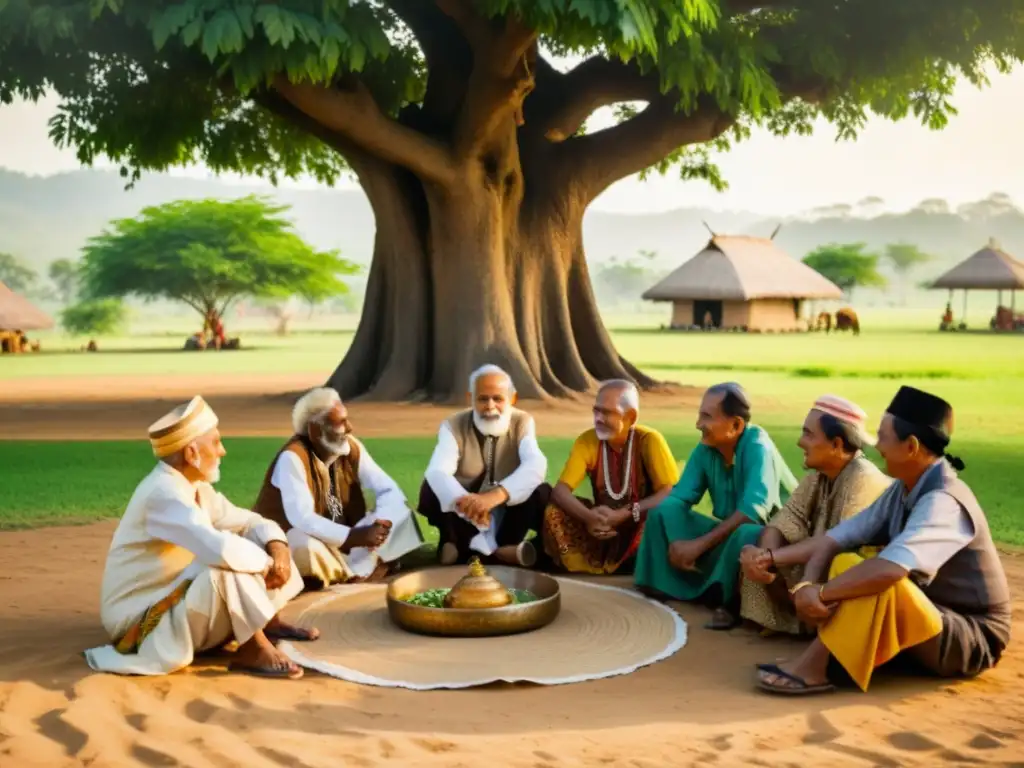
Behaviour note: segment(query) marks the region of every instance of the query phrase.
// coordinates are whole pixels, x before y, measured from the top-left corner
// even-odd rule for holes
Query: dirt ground
[[[753,689],[754,664],[792,655],[799,646],[790,640],[762,640],[743,629],[724,634],[703,630],[706,610],[679,605],[690,631],[688,645],[670,659],[622,678],[556,687],[502,685],[456,692],[416,692],[359,686],[310,673],[299,682],[267,681],[225,673],[223,659],[204,660],[188,671],[161,678],[128,678],[91,674],[79,653],[105,641],[97,612],[103,561],[115,523],[88,526],[2,533],[0,541],[0,767],[47,766],[243,766],[255,768],[418,766],[453,768],[490,764],[523,768],[709,766],[849,766],[1024,765],[1024,650],[1013,644],[998,668],[974,681],[959,683],[880,676],[866,695],[852,690],[820,698],[771,698]],[[76,381],[74,393],[54,382],[19,383],[20,400],[10,382],[0,383],[0,438],[142,437],[146,426],[172,404],[197,391],[207,394],[232,434],[284,434],[293,393],[318,382],[285,376],[240,382],[156,379]],[[444,409],[356,404],[353,411],[364,434],[432,433]],[[551,414],[570,435],[587,422],[585,404]],[[1024,593],[1024,557],[1010,552],[1004,557],[1015,595]],[[652,403],[649,410],[692,412],[694,392]]]

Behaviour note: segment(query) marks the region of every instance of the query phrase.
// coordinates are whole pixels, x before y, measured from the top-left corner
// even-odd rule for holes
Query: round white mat
[[[671,656],[686,644],[687,628],[682,618],[670,608],[627,589],[559,577],[562,610],[549,626],[525,634],[482,638],[452,638],[421,636],[401,629],[390,620],[386,605],[386,586],[381,584],[340,586],[330,590],[296,614],[295,609],[285,612],[289,620],[303,626],[320,628],[321,638],[311,643],[281,643],[280,649],[297,664],[347,681],[369,685],[420,690],[464,688],[498,682],[528,682],[545,685],[565,684],[622,675]]]

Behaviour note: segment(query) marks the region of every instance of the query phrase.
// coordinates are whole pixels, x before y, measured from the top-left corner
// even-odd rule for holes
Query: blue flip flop
[[[775,675],[790,680],[798,685],[794,687],[779,686],[770,684],[759,678],[757,684],[758,688],[769,693],[784,695],[809,695],[834,692],[836,688],[834,684],[826,683],[815,685],[809,685],[801,678],[783,670],[776,664],[759,664],[756,668],[760,671]]]

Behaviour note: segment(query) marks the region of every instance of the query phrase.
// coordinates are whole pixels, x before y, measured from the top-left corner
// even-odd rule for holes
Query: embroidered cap
[[[818,398],[811,409],[825,413],[850,426],[857,432],[864,445],[873,446],[877,442],[876,437],[870,434],[866,428],[866,412],[850,400],[835,395],[827,394]]]
[[[201,396],[196,396],[186,404],[177,407],[150,426],[148,432],[153,452],[157,458],[163,458],[178,452],[194,441],[218,426],[219,420],[214,412]]]

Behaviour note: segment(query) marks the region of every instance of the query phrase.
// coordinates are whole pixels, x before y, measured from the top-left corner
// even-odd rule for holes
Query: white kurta
[[[291,451],[283,451],[276,462],[270,481],[280,491],[284,513],[292,528],[288,531],[288,541],[302,576],[318,578],[329,584],[350,578],[370,576],[380,561],[392,562],[421,546],[423,539],[404,495],[395,481],[379,467],[363,444],[350,436],[359,452],[358,477],[361,488],[374,494],[374,510],[356,523],[355,527],[366,527],[378,520],[389,520],[393,525],[385,543],[379,549],[354,548],[345,556],[340,549],[352,531],[350,527],[316,513],[315,504],[300,457]]]
[[[491,555],[498,547],[496,537],[507,507],[516,506],[525,502],[545,479],[547,471],[547,460],[537,442],[535,424],[532,418],[528,418],[523,437],[518,446],[520,465],[504,479],[496,479],[496,483],[505,489],[509,497],[506,504],[492,509],[490,522],[487,526],[476,525],[480,532],[470,542],[470,549],[485,555]],[[438,499],[442,512],[457,514],[465,519],[456,509],[456,501],[468,493],[455,477],[459,468],[460,458],[458,443],[447,421],[441,425],[436,446],[425,474],[425,480]]]
[[[217,646],[232,638],[243,644],[264,627],[303,586],[297,568],[293,567],[291,580],[280,590],[267,591],[262,574],[272,561],[265,548],[271,541],[287,541],[281,527],[250,511],[236,507],[207,483],[192,484],[174,468],[160,462],[136,489],[114,535],[107,557],[102,586],[101,621],[113,641],[122,636],[145,612],[185,580],[193,580],[184,599],[171,609],[143,642],[137,654],[120,654],[112,644],[86,651],[86,659],[93,669],[112,673],[153,675],[169,673],[191,664],[195,652]]]

